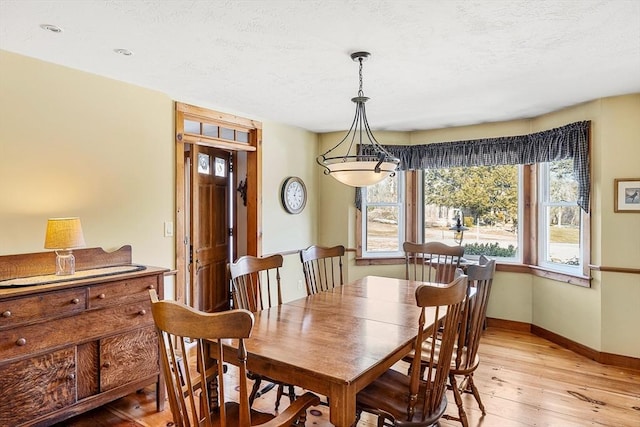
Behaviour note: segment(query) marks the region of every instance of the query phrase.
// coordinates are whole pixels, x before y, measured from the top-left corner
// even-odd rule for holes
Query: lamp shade
[[[48,218],[45,240],[44,248],[49,249],[70,249],[85,246],[85,242],[80,220],[78,217],[72,217],[68,218]]]
[[[346,185],[358,187],[364,187],[376,184],[391,175],[395,170],[397,165],[391,162],[359,161],[351,161],[347,162],[343,162],[326,165],[331,172],[331,176]],[[380,171],[375,171],[377,165]]]

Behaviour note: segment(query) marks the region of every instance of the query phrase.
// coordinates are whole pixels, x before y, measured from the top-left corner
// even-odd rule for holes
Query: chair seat
[[[474,355],[474,360],[469,363],[468,358],[469,352],[466,346],[461,349],[454,345],[451,362],[450,373],[456,375],[464,375],[475,370],[481,361],[478,354]],[[428,340],[423,343],[422,350],[422,364],[428,364],[430,360],[432,341]],[[436,346],[434,350],[433,360],[434,364],[438,364],[439,350],[439,341],[436,340]],[[413,350],[403,358],[404,361],[409,362],[414,358],[414,352]]]
[[[357,403],[358,407],[368,412],[374,413],[391,419],[398,426],[430,426],[438,421],[445,412],[447,405],[447,398],[443,398],[437,410],[426,419],[422,421],[422,414],[424,402],[425,391],[426,383],[421,382],[414,414],[411,420],[407,420],[407,404],[408,400],[407,391],[409,389],[410,377],[394,370],[390,369],[357,394]]]

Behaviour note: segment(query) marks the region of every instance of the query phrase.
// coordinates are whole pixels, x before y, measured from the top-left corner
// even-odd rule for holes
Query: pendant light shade
[[[389,176],[393,176],[400,160],[393,156],[378,143],[371,130],[366,116],[365,103],[369,98],[364,96],[362,85],[362,62],[370,57],[369,52],[356,52],[350,55],[353,60],[359,62],[359,87],[358,96],[351,99],[356,105],[356,113],[350,128],[344,138],[335,146],[328,150],[317,158],[318,164],[324,168],[324,174],[333,176],[337,180],[347,185],[357,187],[363,187],[376,184]]]

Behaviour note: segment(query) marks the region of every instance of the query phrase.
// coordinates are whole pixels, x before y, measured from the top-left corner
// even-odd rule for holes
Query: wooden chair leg
[[[290,403],[290,404],[294,402],[296,398],[295,390],[295,386],[293,385],[289,385],[288,388],[288,396]]]
[[[455,401],[458,408],[459,419],[451,416],[445,415],[444,418],[459,421],[463,427],[468,427],[468,421],[464,410],[460,391],[457,384],[456,380],[455,375],[451,374],[449,376],[451,388],[453,392]]]
[[[252,390],[249,397],[249,407],[252,407],[253,403],[260,388],[261,382],[261,378],[258,376],[255,380],[254,384],[253,385]]]
[[[485,409],[483,404],[481,400],[479,392],[473,380],[473,373],[468,376],[467,382],[467,386],[470,387],[471,391],[477,402],[479,407],[480,408],[483,415],[486,415]]]
[[[305,410],[303,410],[299,415],[299,416],[295,424],[296,427],[305,427],[307,415],[307,411]]]
[[[278,411],[279,406],[281,398],[283,394],[284,385],[280,384],[279,384],[277,388],[277,394],[275,402],[275,410]]]

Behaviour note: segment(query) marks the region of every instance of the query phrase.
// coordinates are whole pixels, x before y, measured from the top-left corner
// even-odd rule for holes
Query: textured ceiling
[[[640,1],[636,0],[503,0],[462,1],[348,0],[182,0],[55,0],[0,0],[0,49],[10,51],[164,92],[173,99],[255,119],[282,122],[318,132],[347,129],[353,117],[354,105],[350,100],[358,90],[358,68],[348,55],[357,50],[371,51],[372,58],[364,64],[364,93],[371,98],[367,105],[368,120],[374,129],[403,130],[426,129],[530,117],[600,97],[640,92]],[[55,24],[64,30],[57,34],[41,29],[40,24]],[[135,52],[129,58],[113,52],[121,47]]]

